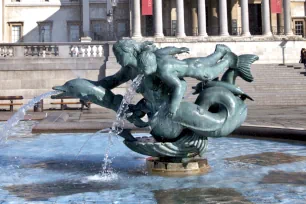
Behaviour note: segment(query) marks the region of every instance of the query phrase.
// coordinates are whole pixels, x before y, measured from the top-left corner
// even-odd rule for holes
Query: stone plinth
[[[203,174],[207,173],[210,169],[209,165],[208,164],[207,159],[194,159],[190,161],[187,163],[179,163],[162,161],[158,158],[154,157],[150,157],[146,159],[146,164],[149,174],[155,174],[165,176],[185,176]]]

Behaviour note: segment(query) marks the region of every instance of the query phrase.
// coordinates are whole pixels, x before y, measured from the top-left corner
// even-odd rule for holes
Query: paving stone
[[[72,195],[74,194],[92,192],[100,192],[104,190],[119,190],[123,188],[120,184],[92,182],[93,183],[84,183],[80,181],[70,180],[63,180],[54,182],[46,183],[30,184],[20,185],[14,185],[5,187],[4,189],[17,196],[25,199],[29,201],[45,201],[53,197]]]
[[[260,183],[267,184],[277,184],[275,183],[289,184],[306,185],[306,172],[293,172],[275,171],[270,171],[268,175],[264,176]]]
[[[291,163],[295,162],[302,161],[306,160],[306,157],[304,156],[299,156],[288,154],[283,153],[279,152],[263,152],[265,153],[256,154],[252,154],[235,157],[225,159],[230,162],[239,162],[246,163],[263,166],[269,166],[287,163]]]
[[[52,113],[47,113],[47,117],[42,121],[40,122],[43,123],[62,123],[68,120],[69,116],[66,112],[50,112]]]
[[[45,112],[28,112],[25,116],[24,120],[42,120],[46,118],[47,117],[47,113]],[[12,117],[15,112],[1,112],[0,115],[0,121],[6,121]]]
[[[177,189],[159,190],[153,191],[156,200],[158,204],[179,204],[183,203],[202,204],[204,203],[209,204],[250,204],[251,202],[244,198],[240,193],[233,189],[227,188],[190,188],[188,189]]]

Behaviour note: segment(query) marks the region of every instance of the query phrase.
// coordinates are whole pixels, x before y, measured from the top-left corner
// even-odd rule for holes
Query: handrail
[[[53,46],[58,45],[56,46],[71,45],[103,45],[108,44],[108,41],[93,41],[91,42],[27,42],[9,43],[0,43],[0,46],[39,46],[37,45],[46,46]]]

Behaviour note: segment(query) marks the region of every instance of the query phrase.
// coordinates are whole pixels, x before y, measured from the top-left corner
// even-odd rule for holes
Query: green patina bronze
[[[253,81],[250,69],[251,64],[259,58],[255,55],[236,55],[225,45],[216,45],[215,52],[206,57],[190,58],[182,60],[177,59],[175,55],[188,52],[188,48],[167,47],[159,49],[151,42],[147,41],[139,43],[133,40],[120,40],[114,44],[113,51],[118,62],[122,67],[116,74],[106,77],[99,81],[92,81],[85,79],[75,79],[67,82],[62,86],[52,88],[64,92],[54,97],[69,96],[75,97],[92,102],[101,106],[117,111],[124,96],[114,94],[111,90],[143,73],[144,77],[137,90],[144,98],[134,105],[130,104],[127,119],[137,127],[151,127],[151,138],[134,138],[128,130],[124,130],[120,135],[125,138],[125,144],[132,150],[142,154],[172,160],[180,160],[186,158],[192,158],[198,155],[202,156],[207,147],[207,137],[221,137],[229,135],[245,121],[247,114],[247,107],[244,99],[254,100],[234,84],[237,76],[249,82]],[[187,84],[183,77],[191,77],[200,81],[194,88],[198,97],[194,103],[183,101],[183,97],[186,90]],[[142,119],[146,114],[149,119],[146,123]],[[225,71],[220,82],[217,77]]]

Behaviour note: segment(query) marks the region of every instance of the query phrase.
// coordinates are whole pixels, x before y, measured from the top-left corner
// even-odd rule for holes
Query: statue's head
[[[157,68],[157,65],[156,56],[153,52],[149,51],[144,51],[139,55],[138,60],[138,68],[139,72],[143,73],[145,75],[150,75],[156,72]]]
[[[126,66],[137,67],[137,62],[138,56],[142,51],[150,49],[151,50],[156,50],[155,46],[153,46],[153,42],[146,41],[144,42],[137,42],[134,40],[127,39],[125,40],[121,40],[116,42],[113,46],[113,51],[117,60],[117,61],[120,65],[124,67]]]

